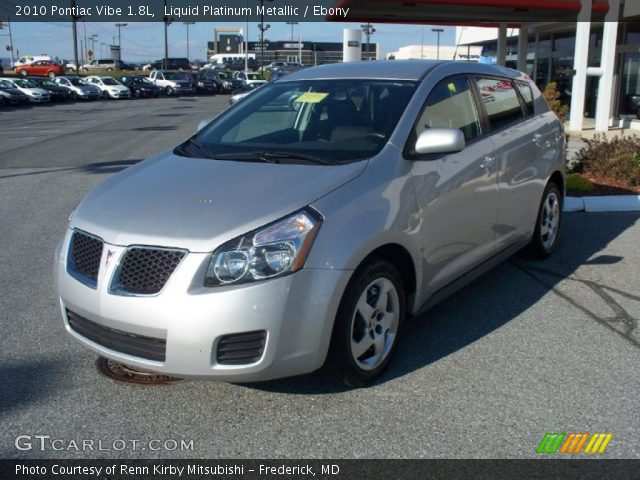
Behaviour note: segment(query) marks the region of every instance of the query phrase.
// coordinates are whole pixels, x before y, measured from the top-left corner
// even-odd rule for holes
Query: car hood
[[[41,88],[22,87],[18,87],[20,90],[26,93],[31,94],[45,95],[49,95],[48,91]]]
[[[13,96],[24,96],[25,94],[18,89],[16,88],[9,88],[5,89],[0,89],[0,92],[3,92],[9,94]]]
[[[135,244],[185,248],[193,252],[210,252],[223,243],[302,208],[358,176],[367,165],[365,161],[335,166],[301,165],[224,161],[183,157],[168,152],[147,160],[113,176],[88,194],[76,210],[71,221],[71,226],[99,236],[111,244],[125,246]]]
[[[100,90],[98,87],[90,85],[84,85],[80,86],[74,86],[70,87],[73,88],[81,90],[87,92],[99,92]]]

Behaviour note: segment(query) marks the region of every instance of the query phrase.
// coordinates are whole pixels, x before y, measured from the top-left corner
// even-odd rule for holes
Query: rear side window
[[[479,78],[477,82],[482,101],[492,130],[497,130],[524,119],[524,114],[517,94],[512,84],[509,80],[501,79],[489,79]]]
[[[462,131],[467,143],[480,135],[480,123],[469,81],[465,78],[455,78],[442,80],[430,93],[414,128],[414,141],[424,131],[429,128],[457,128]]]
[[[515,82],[516,87],[521,95],[524,101],[525,107],[525,112],[527,116],[532,116],[534,113],[534,108],[533,93],[530,85],[526,83],[522,82]]]

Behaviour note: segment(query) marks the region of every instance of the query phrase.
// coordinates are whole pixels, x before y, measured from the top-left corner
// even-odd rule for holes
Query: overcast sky
[[[12,29],[14,47],[22,54],[37,55],[43,53],[69,59],[73,58],[72,35],[71,24],[63,22],[41,23],[25,23],[13,22]],[[129,23],[127,27],[122,28],[122,58],[126,61],[147,61],[161,58],[164,53],[163,23]],[[376,31],[370,41],[379,43],[383,55],[396,50],[401,46],[420,43],[424,31],[424,45],[436,45],[436,33],[431,31],[432,26],[373,24]],[[361,28],[358,23],[308,22],[296,25],[294,31],[295,39],[301,33],[303,41],[342,42],[342,33],[344,28]],[[245,28],[245,24],[233,23],[215,23],[204,22],[189,26],[191,58],[204,60],[208,41],[213,41],[213,30],[215,26],[236,26]],[[98,34],[98,42],[104,42],[103,50],[105,57],[108,51],[106,46],[117,40],[117,30],[114,23],[86,23],[78,22],[78,39],[84,39],[85,26],[87,35]],[[169,26],[169,56],[187,57],[186,25],[177,22]],[[291,27],[283,23],[271,23],[271,29],[266,32],[265,37],[270,41],[291,40]],[[445,31],[441,36],[441,45],[455,45],[455,28],[445,27]],[[258,23],[249,23],[249,40],[253,41],[259,39]],[[4,51],[4,45],[9,43],[7,36],[1,36],[0,41],[3,46],[1,57],[10,57],[9,52]],[[100,56],[100,47],[96,44],[96,53]],[[7,34],[6,27],[0,34]]]

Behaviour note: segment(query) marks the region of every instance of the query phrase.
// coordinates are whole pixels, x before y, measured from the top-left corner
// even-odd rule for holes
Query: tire
[[[139,90],[135,90],[135,97],[139,99],[143,96],[141,91]]]
[[[530,243],[527,248],[527,252],[530,257],[537,259],[545,259],[552,255],[557,245],[561,226],[563,201],[562,195],[558,186],[554,183],[550,181],[545,188],[537,215],[534,233]]]
[[[350,387],[363,387],[377,378],[389,364],[395,352],[403,323],[405,311],[405,294],[401,277],[396,268],[385,260],[374,260],[355,271],[342,297],[335,321],[325,369],[335,380]],[[379,295],[382,290],[387,295]]]
[[[0,107],[2,107],[7,103],[4,97],[2,96],[0,96]]]
[[[639,120],[640,118],[640,107],[639,107],[636,112],[636,115]]]
[[[175,93],[174,89],[172,87],[168,86],[167,86],[165,90],[166,95],[169,96],[173,96]]]
[[[26,77],[28,74],[29,73],[25,70],[23,69],[19,71],[19,73],[22,77]]]
[[[56,76],[55,72],[51,71],[49,72],[48,72],[47,76],[49,77],[47,78],[54,79]]]
[[[113,70],[113,68],[109,67],[105,70],[108,72],[112,72]]]
[[[71,94],[71,98],[73,101],[77,101],[78,100],[78,96],[77,92],[73,91]]]
[[[107,91],[103,91],[102,94],[103,99],[107,99],[106,100],[110,99],[110,97]]]

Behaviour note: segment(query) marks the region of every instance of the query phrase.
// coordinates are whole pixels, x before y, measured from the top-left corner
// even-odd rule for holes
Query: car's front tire
[[[167,86],[165,90],[165,92],[167,96],[173,96],[175,92],[173,88],[169,86]]]
[[[538,259],[544,259],[549,257],[554,251],[557,246],[562,217],[563,199],[562,194],[556,183],[549,182],[545,188],[539,208],[536,220],[536,224],[533,236],[527,248],[527,253],[532,257]]]
[[[384,260],[375,260],[356,270],[343,295],[336,317],[325,368],[339,382],[351,387],[363,387],[377,378],[389,364],[396,349],[405,314],[405,294],[401,276],[395,267]]]

